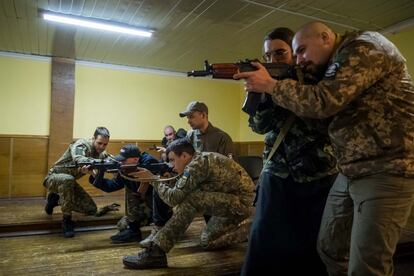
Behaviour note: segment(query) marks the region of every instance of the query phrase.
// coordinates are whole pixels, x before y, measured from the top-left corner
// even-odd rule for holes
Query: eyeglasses
[[[286,57],[288,53],[288,50],[284,49],[277,49],[269,52],[267,52],[261,57],[267,62],[268,62],[272,61],[272,57],[276,60],[278,60]]]

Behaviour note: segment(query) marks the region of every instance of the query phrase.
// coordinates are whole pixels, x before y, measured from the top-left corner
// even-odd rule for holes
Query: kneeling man
[[[166,267],[167,263],[166,253],[170,251],[178,239],[186,230],[197,214],[204,214],[212,216],[202,231],[200,244],[204,249],[209,250],[221,248],[246,240],[249,225],[247,222],[252,210],[251,206],[254,190],[254,185],[251,179],[244,169],[234,161],[219,153],[207,152],[197,153],[186,138],[173,141],[167,149],[167,154],[176,172],[182,175],[172,188],[161,182],[151,182],[160,196],[168,205],[175,207],[173,216],[166,224],[154,237],[150,247],[140,251],[137,255],[124,257],[123,262],[126,267],[138,269]],[[141,172],[143,178],[148,178],[149,171]]]

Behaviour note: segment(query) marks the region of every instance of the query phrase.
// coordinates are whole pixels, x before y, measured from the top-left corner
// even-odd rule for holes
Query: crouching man
[[[179,238],[186,230],[197,214],[204,214],[212,216],[202,231],[200,245],[207,250],[222,248],[244,241],[250,226],[248,222],[252,211],[251,204],[253,197],[254,185],[251,179],[244,169],[234,161],[218,153],[208,152],[196,153],[190,142],[184,138],[173,141],[167,149],[167,155],[176,172],[182,175],[173,188],[161,182],[155,182],[151,183],[160,196],[168,205],[175,207],[173,215],[163,228],[153,237],[150,247],[140,251],[137,255],[124,257],[123,262],[126,267],[138,269],[167,267],[167,253],[170,251]],[[143,170],[141,178],[148,178],[150,173]]]

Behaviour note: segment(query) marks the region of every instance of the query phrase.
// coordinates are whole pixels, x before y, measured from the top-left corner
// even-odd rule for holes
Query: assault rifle
[[[244,61],[240,61],[236,63],[223,63],[209,64],[207,60],[204,63],[204,70],[187,72],[187,76],[199,77],[212,76],[212,78],[223,79],[233,79],[233,75],[237,73],[244,72],[255,71],[258,69],[250,63],[258,60],[251,60],[247,59]],[[262,64],[273,78],[279,80],[290,78],[296,79],[296,72],[293,67],[284,63],[262,63]],[[248,114],[254,116],[260,104],[268,100],[270,96],[264,93],[261,94],[252,92],[248,92],[242,110]]]
[[[62,166],[68,168],[79,168],[85,166],[90,166],[90,170],[96,169],[100,172],[116,173],[116,172],[120,171],[127,174],[138,170],[141,168],[149,170],[152,174],[157,175],[163,175],[167,172],[172,172],[172,168],[170,167],[168,163],[152,163],[144,165],[138,164],[132,164],[122,165],[122,163],[117,161],[109,161],[101,160],[103,161],[85,162],[79,162],[74,164]]]

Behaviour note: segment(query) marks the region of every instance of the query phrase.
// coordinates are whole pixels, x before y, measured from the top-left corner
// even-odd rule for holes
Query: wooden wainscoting
[[[262,154],[264,147],[264,142],[262,141],[258,142],[256,141],[252,141],[250,142],[235,142],[236,154],[238,156],[262,156]]]
[[[0,138],[0,197],[5,198],[40,196],[44,195],[44,189],[41,184],[47,170],[47,155],[48,137],[44,136],[8,136],[2,135]]]

